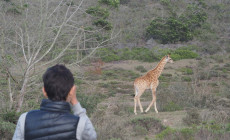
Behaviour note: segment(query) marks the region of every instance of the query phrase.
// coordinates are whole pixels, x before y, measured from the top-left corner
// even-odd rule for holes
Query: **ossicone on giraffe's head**
[[[166,61],[170,63],[173,63],[173,61],[171,57],[170,58],[170,54],[169,53],[166,57]]]

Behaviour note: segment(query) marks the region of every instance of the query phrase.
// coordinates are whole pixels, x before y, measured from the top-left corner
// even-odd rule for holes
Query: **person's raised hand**
[[[77,104],[78,102],[76,95],[76,86],[74,85],[71,89],[69,93],[66,101],[72,104],[73,105]]]

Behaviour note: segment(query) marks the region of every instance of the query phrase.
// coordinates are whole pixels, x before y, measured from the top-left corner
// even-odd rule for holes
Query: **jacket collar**
[[[62,112],[66,113],[70,113],[71,109],[69,103],[64,101],[54,101],[47,99],[43,99],[41,104],[40,106],[40,110],[49,111]]]

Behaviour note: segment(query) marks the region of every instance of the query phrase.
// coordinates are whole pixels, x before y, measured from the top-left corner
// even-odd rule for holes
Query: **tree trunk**
[[[25,75],[22,87],[20,91],[20,95],[19,93],[17,104],[18,103],[17,107],[16,112],[20,112],[21,110],[24,99],[25,91],[26,93],[26,88],[28,80],[28,74],[29,70],[27,68]]]

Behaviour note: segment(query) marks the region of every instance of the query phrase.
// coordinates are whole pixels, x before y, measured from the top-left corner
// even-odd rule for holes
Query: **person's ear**
[[[47,94],[44,87],[42,88],[43,94],[46,98],[48,98]]]

